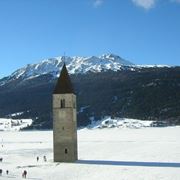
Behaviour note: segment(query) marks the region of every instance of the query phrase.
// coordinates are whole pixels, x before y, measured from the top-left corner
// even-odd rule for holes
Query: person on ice
[[[48,161],[47,160],[46,156],[43,156],[44,162]]]
[[[27,175],[27,171],[25,169],[22,174],[22,177],[25,178],[26,178]]]
[[[8,175],[9,174],[9,170],[6,170],[6,174]]]
[[[1,168],[0,170],[0,176],[2,176],[2,174],[3,170]]]

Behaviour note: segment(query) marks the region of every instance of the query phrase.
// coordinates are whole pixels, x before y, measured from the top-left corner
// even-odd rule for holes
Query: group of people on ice
[[[26,178],[27,176],[27,171],[25,169],[22,174],[22,178]],[[3,172],[2,168],[1,170],[0,168],[0,176],[2,176]],[[6,175],[10,174],[9,173],[9,170],[6,170]]]
[[[2,176],[3,171],[4,170],[0,169],[0,176]],[[9,174],[9,170],[6,170],[6,174],[8,175]]]
[[[25,178],[26,180],[27,174],[27,170],[24,170],[22,173],[22,178]],[[43,161],[46,162],[47,160],[46,156],[43,156]],[[3,169],[0,169],[0,175],[1,177],[3,173]],[[6,175],[10,174],[9,173],[9,170],[6,170]],[[37,161],[38,162],[40,158],[39,157],[38,155],[36,159]],[[4,161],[3,160],[3,158],[0,158],[0,162]]]
[[[43,156],[43,157],[44,162],[48,161],[47,160],[46,156]],[[39,156],[37,156],[36,160],[37,158],[37,163],[39,160]]]

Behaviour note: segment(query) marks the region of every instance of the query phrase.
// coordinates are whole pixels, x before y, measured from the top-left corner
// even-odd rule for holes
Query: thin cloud
[[[180,3],[180,0],[171,0],[171,2],[173,2]]]
[[[158,1],[156,0],[132,0],[132,2],[136,5],[145,9],[148,10],[154,7],[156,2]],[[179,1],[180,1],[180,0],[176,0]]]
[[[94,0],[93,5],[96,9],[97,8],[101,6],[102,6],[102,5],[104,2],[104,0]]]

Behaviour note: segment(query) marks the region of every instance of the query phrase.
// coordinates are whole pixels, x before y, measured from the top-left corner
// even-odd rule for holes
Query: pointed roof
[[[53,93],[54,94],[67,94],[74,93],[73,87],[68,73],[65,63],[64,64],[59,77]]]

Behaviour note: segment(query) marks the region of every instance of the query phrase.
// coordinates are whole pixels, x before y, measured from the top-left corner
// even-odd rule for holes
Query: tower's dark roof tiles
[[[68,73],[65,63],[64,64],[59,77],[56,84],[53,94],[67,94],[74,93],[73,87]]]

